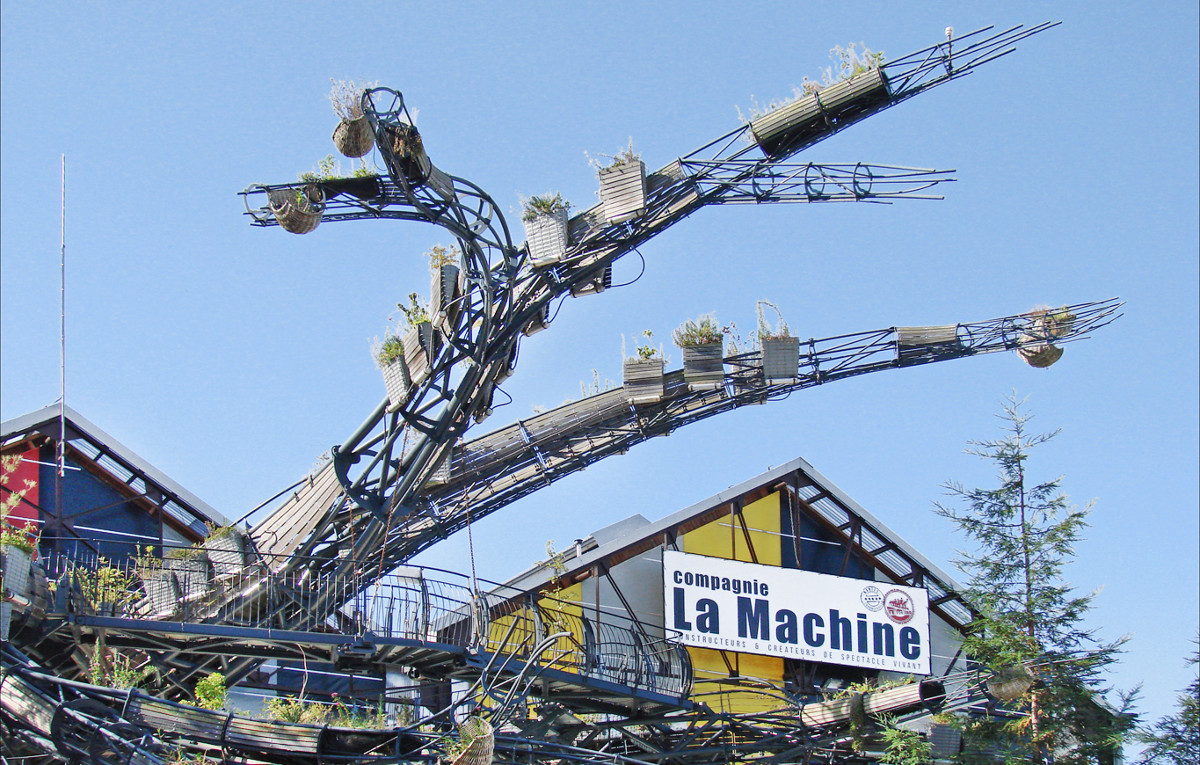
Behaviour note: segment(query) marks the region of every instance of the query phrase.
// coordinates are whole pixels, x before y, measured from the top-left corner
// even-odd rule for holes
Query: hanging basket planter
[[[1048,368],[1058,361],[1063,356],[1063,348],[1047,343],[1040,343],[1017,348],[1018,355],[1030,366],[1036,368]]]
[[[645,211],[646,201],[645,164],[639,158],[620,162],[598,171],[600,186],[600,196],[604,211],[604,216],[609,224],[618,223],[637,217]]]
[[[1022,664],[1018,664],[1000,668],[991,678],[986,681],[986,688],[989,694],[1000,701],[1012,701],[1020,697],[1032,687],[1035,679],[1030,670]]]
[[[296,234],[306,234],[316,229],[320,223],[325,207],[324,194],[320,186],[315,183],[296,188],[271,189],[268,194],[268,206],[280,226],[286,231]]]
[[[493,726],[486,720],[480,717],[468,717],[459,728],[459,748],[449,761],[450,765],[489,765],[493,762],[495,741]]]
[[[795,380],[798,376],[799,348],[799,339],[795,337],[761,338],[761,349],[764,377],[769,382]]]
[[[718,389],[724,386],[724,346],[723,342],[686,346],[682,348],[685,379],[691,391]]]
[[[649,404],[661,401],[665,394],[664,371],[664,360],[660,357],[652,358],[626,358],[623,364],[623,384],[627,399],[632,404]]]
[[[369,153],[374,146],[374,135],[369,122],[364,115],[353,119],[342,118],[333,133],[332,138],[335,146],[342,155],[352,158],[359,158]]]

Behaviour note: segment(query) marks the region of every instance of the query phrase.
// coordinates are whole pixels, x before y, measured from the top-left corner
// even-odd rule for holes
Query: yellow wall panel
[[[767,565],[779,566],[782,562],[781,513],[779,493],[772,494],[743,507],[740,518],[730,513],[684,535],[681,540],[682,552]],[[760,679],[783,686],[783,658],[726,651],[723,659],[721,651],[688,646],[696,680],[729,678],[732,674],[738,677]],[[693,698],[728,712],[757,712],[777,708],[783,704],[778,698],[749,690],[735,690],[713,695],[707,695],[722,688],[721,684],[700,682],[696,685]]]
[[[731,513],[722,516],[707,524],[684,535],[682,539],[683,552],[746,562],[756,562],[766,565],[782,565],[780,500],[777,492],[743,507],[740,518]],[[750,541],[745,540],[748,534]]]

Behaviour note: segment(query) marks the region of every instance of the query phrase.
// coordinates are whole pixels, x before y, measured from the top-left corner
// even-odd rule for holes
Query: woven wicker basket
[[[460,738],[470,738],[470,744],[450,762],[454,765],[489,765],[493,762],[494,746],[494,733],[493,726],[487,721],[478,717],[470,717],[462,723],[459,729]]]
[[[1020,347],[1017,352],[1027,364],[1036,368],[1048,368],[1059,360],[1063,354],[1063,349],[1048,343]]]
[[[345,156],[353,158],[361,157],[370,152],[374,145],[374,135],[366,116],[353,119],[343,118],[336,127],[332,137],[334,143],[339,152]]]
[[[269,208],[282,228],[290,233],[299,234],[306,234],[316,229],[320,222],[325,208],[324,193],[318,185],[310,184],[301,189],[287,188],[271,190],[268,195]]]

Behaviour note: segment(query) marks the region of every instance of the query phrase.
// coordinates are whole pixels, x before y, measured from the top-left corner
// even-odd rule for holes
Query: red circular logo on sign
[[[898,624],[905,624],[913,618],[915,611],[913,600],[907,593],[898,589],[893,589],[886,594],[884,600],[884,608],[889,619]]]

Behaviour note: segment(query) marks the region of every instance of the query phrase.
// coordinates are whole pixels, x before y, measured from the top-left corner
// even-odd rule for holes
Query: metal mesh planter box
[[[561,260],[565,256],[568,240],[568,220],[566,210],[559,210],[552,213],[538,215],[530,220],[524,221],[528,250],[533,265],[540,266],[552,264]]]
[[[623,367],[623,382],[627,398],[630,403],[637,404],[655,403],[664,397],[664,361],[660,358],[645,359],[635,358],[625,360]]]
[[[172,572],[164,570],[154,570],[141,573],[142,583],[152,617],[166,618],[174,615],[180,603],[180,594],[176,577]]]
[[[423,184],[429,177],[432,165],[427,155],[419,132],[415,126],[402,123],[386,127],[387,144],[381,147],[381,151],[390,172],[401,177],[414,184]]]
[[[684,376],[690,390],[708,390],[722,387],[724,383],[723,343],[712,343],[701,345],[683,347]]]
[[[286,231],[296,234],[306,234],[316,229],[320,223],[325,207],[324,194],[320,187],[313,183],[300,188],[273,189],[268,192],[268,205],[280,226]]]
[[[646,205],[645,164],[639,160],[634,160],[603,169],[598,172],[600,183],[600,196],[603,206],[605,219],[611,224],[631,219],[643,213]]]
[[[950,344],[958,342],[958,325],[940,325],[938,326],[906,327],[899,327],[895,328],[898,346],[911,347],[940,344]]]
[[[164,569],[174,574],[180,590],[180,599],[185,602],[198,599],[207,595],[209,591],[209,564],[206,557],[197,556],[192,558],[168,558],[163,561]]]
[[[887,81],[881,69],[874,67],[851,78],[828,86],[815,93],[804,96],[751,121],[750,129],[756,141],[768,156],[787,153],[791,148],[832,129],[838,117],[850,114],[885,101],[888,97]]]
[[[895,327],[898,359],[935,359],[958,351],[961,347],[957,325],[939,325],[935,326]]]
[[[433,472],[427,480],[425,486],[433,486],[444,485],[450,481],[451,473],[451,462],[453,451],[452,447],[443,457],[438,463]]]
[[[762,348],[761,352],[765,380],[769,382],[778,380],[785,381],[795,379],[798,375],[799,339],[795,337],[783,337],[781,338],[765,338],[761,340]]]
[[[352,158],[362,157],[370,152],[374,145],[374,135],[366,116],[353,119],[343,118],[336,127],[332,137],[335,146],[342,155]]]
[[[3,545],[0,549],[2,551],[4,567],[3,574],[3,588],[22,596],[28,596],[30,591],[30,574],[32,562],[32,556],[30,552],[14,545]]]
[[[434,350],[434,333],[432,325],[427,322],[422,322],[409,330],[403,338],[404,354],[412,384],[416,385],[423,381],[429,370],[430,364]]]
[[[959,754],[962,740],[962,732],[954,726],[942,724],[935,724],[930,727],[928,739],[931,746],[932,754],[935,758],[954,758]]]
[[[22,548],[11,545],[4,545],[1,549],[3,556],[3,588],[7,590],[23,596],[29,596],[30,585],[31,553]],[[7,640],[11,628],[13,608],[13,604],[8,602],[0,602],[0,639]]]
[[[213,567],[215,575],[218,580],[230,579],[241,575],[245,567],[246,559],[246,541],[244,535],[235,529],[209,538],[204,543],[205,552]]]
[[[389,401],[389,411],[393,411],[399,408],[407,399],[408,393],[411,389],[412,382],[406,362],[403,357],[399,357],[381,368]]]
[[[460,279],[460,270],[457,265],[447,264],[438,267],[432,277],[430,311],[441,330],[450,335],[456,327],[461,308],[462,285]]]

